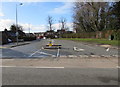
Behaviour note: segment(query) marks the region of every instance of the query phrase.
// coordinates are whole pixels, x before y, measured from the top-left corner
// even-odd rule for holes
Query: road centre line
[[[29,68],[42,69],[59,69],[72,68],[72,67],[53,67],[41,66],[0,66],[0,68]],[[120,68],[120,67],[116,66],[117,67],[106,67],[109,68],[116,69]],[[89,68],[87,67],[73,67],[75,68]],[[95,67],[98,68],[106,68],[104,67]],[[96,68],[94,67],[90,66],[92,67],[88,67],[91,68]]]

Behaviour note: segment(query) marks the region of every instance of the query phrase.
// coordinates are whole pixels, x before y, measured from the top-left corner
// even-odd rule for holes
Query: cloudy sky
[[[3,31],[6,27],[9,31],[10,25],[17,23],[15,22],[16,16],[16,4],[18,8],[18,24],[22,26],[23,26],[24,30],[26,33],[29,32],[29,27],[30,29],[30,31],[34,33],[35,32],[43,32],[47,30],[48,30],[47,23],[47,19],[48,15],[52,16],[54,19],[54,26],[53,24],[54,29],[59,29],[60,27],[59,21],[61,17],[62,17],[66,18],[67,22],[66,24],[69,29],[72,30],[72,26],[73,24],[72,22],[73,18],[72,20],[73,11],[72,13],[73,2],[77,1],[81,1],[81,2],[85,1],[89,2],[94,1],[92,2],[97,2],[110,1],[108,2],[119,1],[117,0],[0,0],[0,31]],[[20,7],[20,3],[23,3],[22,7],[21,5]]]
[[[73,11],[72,13],[73,2],[69,2],[65,1],[67,2],[62,1],[60,2],[61,1],[55,2],[44,2],[41,0],[42,1],[34,0],[28,0],[30,1],[24,0],[16,0],[18,1],[12,0],[2,0],[4,1],[0,2],[0,31],[4,30],[6,27],[9,31],[10,25],[15,24],[16,14],[16,5],[17,3],[18,11],[18,24],[22,26],[23,26],[23,28],[26,33],[29,32],[29,28],[30,28],[30,32],[43,32],[47,30],[48,30],[47,23],[47,19],[48,15],[52,16],[54,19],[54,26],[53,24],[54,29],[59,29],[60,27],[59,22],[58,22],[62,16],[63,17],[66,18],[67,22],[67,27],[69,27],[71,31],[72,29],[72,19]],[[21,6],[20,4],[22,1],[23,5]]]

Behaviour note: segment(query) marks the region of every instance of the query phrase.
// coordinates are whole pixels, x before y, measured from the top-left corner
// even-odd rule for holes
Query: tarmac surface
[[[57,40],[55,39],[51,41],[55,44],[61,44],[63,48],[59,49],[44,49],[45,45],[49,43],[49,39],[45,40],[38,40],[29,42],[29,44],[25,44],[19,43],[19,46],[9,45],[5,45],[0,48],[1,52],[1,59],[2,57],[0,64],[1,64],[2,76],[2,84],[5,85],[102,85],[108,85],[111,87],[114,85],[118,85],[119,81],[118,80],[118,69],[120,68],[118,64],[118,49],[111,47],[111,46],[90,44],[63,40]]]
[[[77,42],[64,40],[59,40],[55,39],[51,40],[53,43],[54,44],[58,44],[62,45],[61,49],[44,49],[46,44],[48,44],[50,40],[48,39],[46,40],[39,40],[33,41],[28,44],[17,46],[10,46],[8,45],[2,46],[2,51],[0,55],[3,57],[1,58],[33,58],[50,57],[118,57],[118,49],[112,48],[109,46],[105,47],[105,46],[96,45],[92,45],[90,44]]]

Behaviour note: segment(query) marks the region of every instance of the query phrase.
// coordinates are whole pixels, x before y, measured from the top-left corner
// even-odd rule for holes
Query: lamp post
[[[29,35],[30,33],[30,22],[29,24]]]
[[[17,46],[18,44],[18,37],[19,33],[18,32],[18,6],[16,3],[16,36]],[[22,5],[22,3],[18,4],[21,5]]]

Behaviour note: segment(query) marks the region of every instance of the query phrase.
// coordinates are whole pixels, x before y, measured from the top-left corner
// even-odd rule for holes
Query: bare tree
[[[53,21],[54,21],[52,16],[48,16],[47,20],[48,22],[49,29],[52,30]]]
[[[110,3],[104,2],[76,2],[74,8],[73,7],[74,16],[73,14],[74,24],[74,28],[75,28],[77,32],[85,32],[98,31],[102,31],[100,30],[104,29],[108,22],[108,14],[109,10],[109,6],[108,4]]]
[[[59,22],[61,25],[61,30],[66,30],[66,19],[62,17],[61,17],[59,21]]]
[[[16,32],[16,26],[19,31],[23,31],[23,27],[19,25],[17,26],[14,24],[10,26],[10,31],[15,32]]]

